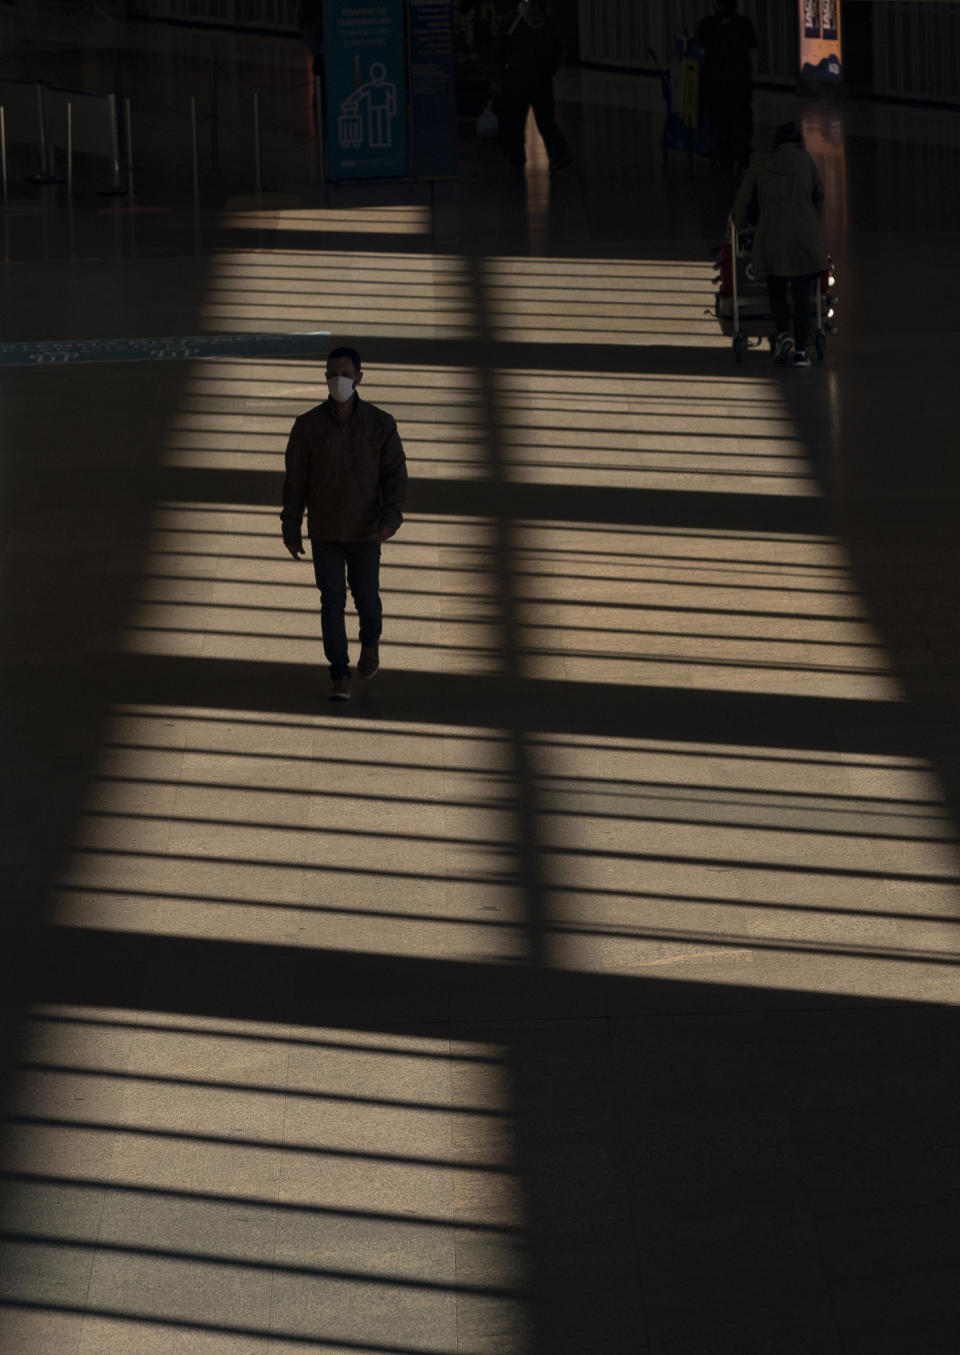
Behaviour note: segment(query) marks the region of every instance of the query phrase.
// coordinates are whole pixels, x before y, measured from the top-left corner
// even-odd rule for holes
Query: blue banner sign
[[[376,3],[361,3],[356,0],[328,0],[324,6],[324,49],[327,173],[331,179],[349,179],[405,176],[408,172],[406,54],[403,0],[380,0]]]
[[[0,366],[47,366],[80,363],[102,363],[185,360],[221,357],[266,358],[325,354],[329,345],[329,332],[289,334],[261,333],[114,339],[32,341],[0,344]]]
[[[457,129],[453,0],[409,0],[409,37],[413,156],[413,174],[418,177],[447,177],[457,174],[456,133]]]

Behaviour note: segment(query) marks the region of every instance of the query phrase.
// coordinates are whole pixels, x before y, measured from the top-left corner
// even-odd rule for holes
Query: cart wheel
[[[733,340],[733,351],[736,362],[741,363],[747,347],[747,341],[745,337],[741,335],[736,335]]]
[[[826,344],[826,336],[822,333],[818,333],[815,340],[815,344],[818,361],[822,362],[824,357]]]

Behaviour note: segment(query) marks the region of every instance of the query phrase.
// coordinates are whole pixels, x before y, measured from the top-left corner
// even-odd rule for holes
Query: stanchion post
[[[0,104],[0,202],[5,205],[8,199],[7,174],[7,161],[5,115],[5,107]]]
[[[253,95],[254,146],[255,172],[255,189],[257,196],[261,196],[262,190],[261,152],[259,109],[259,94],[255,91]]]
[[[57,182],[55,170],[55,148],[48,142],[46,119],[46,87],[40,82],[35,82],[38,146],[40,165],[37,173],[29,176],[28,181],[44,185],[52,184]]]
[[[37,82],[35,86],[40,164],[38,174],[38,178],[47,178],[49,168],[48,163],[46,125],[45,88],[41,83]]]
[[[134,197],[134,168],[131,101],[130,97],[125,97],[124,102],[126,146],[127,172],[127,192],[129,197]]]
[[[120,161],[117,119],[117,106],[115,93],[111,92],[107,97],[107,106],[111,152],[111,191],[117,193],[121,192],[120,181]]]
[[[73,116],[72,101],[68,100],[66,104],[66,182],[68,199],[72,197],[73,189]]]
[[[73,114],[72,101],[68,100],[66,104],[66,180],[68,231],[71,261],[76,258],[76,240],[74,216],[73,191]]]
[[[211,60],[210,69],[211,88],[210,92],[211,148],[211,171],[214,179],[219,178],[220,169],[219,154],[218,92],[217,67],[215,60]]]
[[[190,103],[191,142],[192,160],[192,181],[194,198],[197,199],[199,195],[198,133],[197,116],[197,102],[195,96],[190,96]]]
[[[194,253],[199,257],[201,250],[200,218],[199,178],[198,122],[197,117],[197,103],[196,96],[190,96],[190,111],[192,155],[193,205]]]
[[[321,78],[315,75],[314,82],[315,122],[317,166],[321,195],[325,190],[325,159],[324,136],[324,125]]]

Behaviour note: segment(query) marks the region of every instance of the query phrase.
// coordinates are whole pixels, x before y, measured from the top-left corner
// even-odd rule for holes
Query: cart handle
[[[737,242],[738,234],[732,211],[727,218],[731,242],[731,264],[733,303],[733,321],[735,334],[739,332],[740,325],[739,316],[738,276],[737,261],[738,257]]]

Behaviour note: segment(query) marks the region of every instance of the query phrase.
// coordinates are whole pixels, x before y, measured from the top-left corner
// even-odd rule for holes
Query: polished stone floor
[[[947,1355],[957,1349],[960,877],[960,681],[955,367],[960,113],[758,94],[758,139],[796,112],[823,170],[841,321],[822,368],[782,371],[756,350],[738,367],[710,315],[713,259],[733,185],[679,159],[662,174],[656,82],[566,70],[560,111],[578,162],[552,181],[537,142],[522,184],[464,130],[457,183],[328,187],[275,165],[262,201],[226,169],[194,212],[181,177],[144,174],[136,206],[23,186],[1,223],[0,346],[2,434],[4,1083],[0,1350],[18,1355]],[[285,437],[293,418],[324,394],[317,357],[220,356],[144,361],[33,361],[34,342],[324,332],[363,351],[366,395],[397,415],[412,473],[406,525],[384,552],[384,670],[344,708],[327,704],[312,571],[282,551],[277,518]],[[187,40],[144,25],[124,35],[139,74],[175,81]],[[296,47],[258,41],[258,65],[288,73]],[[73,46],[57,55],[61,80],[76,75]]]

